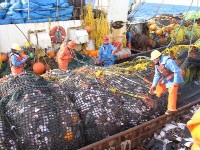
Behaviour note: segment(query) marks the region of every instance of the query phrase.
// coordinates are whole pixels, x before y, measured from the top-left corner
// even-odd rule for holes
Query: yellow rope
[[[109,89],[110,91],[110,92],[114,93],[118,93],[130,96],[136,98],[140,98],[141,99],[145,98],[145,97],[135,94],[130,93],[123,91],[116,89],[118,88],[113,88],[113,87]]]

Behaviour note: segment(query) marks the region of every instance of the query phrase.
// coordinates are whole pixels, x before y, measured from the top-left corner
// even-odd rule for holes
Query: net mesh
[[[48,149],[54,149],[67,150],[78,149],[84,145],[83,134],[82,136],[83,131],[82,122],[73,104],[69,99],[60,86],[55,84],[51,84],[42,78],[38,76],[30,74],[25,74],[20,76],[12,78],[5,83],[1,87],[1,96],[4,96],[1,99],[1,116],[3,116],[4,120],[5,129],[12,135],[16,144],[17,149],[39,149],[43,150]]]
[[[42,77],[29,73],[24,74],[16,77],[10,76],[1,79],[0,86],[2,132],[5,136],[1,139],[0,146],[15,149],[46,149],[73,150],[95,142],[145,122],[162,115],[167,108],[167,92],[160,99],[147,93],[152,83],[154,68],[145,57],[141,57],[130,62],[108,67],[86,66],[65,72],[57,69],[46,72]],[[193,55],[190,53],[187,63],[187,67],[190,68],[190,74],[187,76],[194,79],[197,74],[199,74],[198,63],[194,68],[189,65],[191,58],[197,58],[198,52]],[[187,57],[187,52],[180,53],[178,58],[180,62]],[[1,127],[1,119],[0,124]]]
[[[120,132],[124,130],[142,123],[147,121],[158,116],[163,113],[164,110],[163,107],[166,107],[166,96],[162,97],[159,101],[157,97],[152,97],[146,93],[148,93],[149,86],[144,83],[141,79],[134,75],[130,76],[126,76],[117,74],[110,73],[104,75],[97,78],[96,74],[99,68],[97,67],[89,67],[87,66],[68,73],[66,79],[62,79],[61,84],[67,91],[71,91],[68,94],[70,98],[74,102],[82,120],[84,125],[84,132],[86,144],[89,144]],[[151,71],[146,71],[146,74],[151,73]],[[105,72],[111,69],[109,69],[103,71]],[[114,88],[115,92],[112,91]]]

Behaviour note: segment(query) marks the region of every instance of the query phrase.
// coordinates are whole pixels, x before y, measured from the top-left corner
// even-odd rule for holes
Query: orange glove
[[[178,83],[174,83],[174,87],[178,87],[180,85]]]
[[[149,90],[149,94],[154,95],[155,95],[155,92],[153,92],[157,89],[156,88],[155,86],[151,86]]]

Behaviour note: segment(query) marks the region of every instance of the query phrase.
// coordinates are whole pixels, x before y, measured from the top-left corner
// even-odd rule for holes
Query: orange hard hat
[[[75,43],[74,41],[69,41],[67,44],[67,46],[71,49],[75,49],[76,44]]]
[[[104,42],[108,42],[109,38],[108,36],[104,36],[103,39]]]

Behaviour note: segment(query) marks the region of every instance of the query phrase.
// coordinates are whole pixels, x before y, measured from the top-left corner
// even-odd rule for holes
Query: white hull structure
[[[37,23],[19,24],[15,25],[15,24],[4,25],[0,25],[0,47],[1,51],[6,53],[10,52],[12,44],[13,43],[17,43],[21,45],[23,45],[26,41],[27,43],[27,37],[34,45],[37,44],[36,32],[37,33],[38,41],[39,46],[41,46],[41,48],[51,48],[52,46],[51,39],[49,35],[50,29],[56,26],[62,26],[65,30],[67,33],[67,29],[71,27],[78,27],[81,25],[81,21],[79,20],[71,20],[69,21],[64,21],[54,22],[48,23],[50,22],[41,23]],[[35,33],[28,33],[31,31],[35,32]],[[43,32],[37,32],[38,31],[38,30]],[[66,38],[67,40],[67,35]],[[22,33],[23,31],[23,35]]]
[[[27,39],[31,41],[34,45],[37,44],[37,38],[38,40],[38,44],[41,48],[54,49],[58,48],[59,45],[53,44],[55,45],[52,45],[50,36],[49,35],[50,29],[51,29],[56,26],[62,26],[65,30],[67,32],[69,28],[74,27],[80,27],[81,25],[81,21],[79,20],[71,20],[69,21],[48,22],[42,23],[34,23],[18,24],[0,25],[0,48],[1,52],[5,52],[6,53],[10,52],[12,44],[14,43],[18,43],[22,46],[26,41],[27,43]],[[96,0],[94,8],[101,9],[103,9],[108,15],[108,20],[109,22],[122,21],[126,24],[127,20],[127,11],[129,6],[129,0]],[[120,30],[114,31],[113,35],[111,36],[115,37],[119,37],[120,38],[126,31],[126,25],[124,25]],[[66,36],[66,41],[68,38],[68,36]],[[43,31],[41,32],[36,32],[38,31]]]

